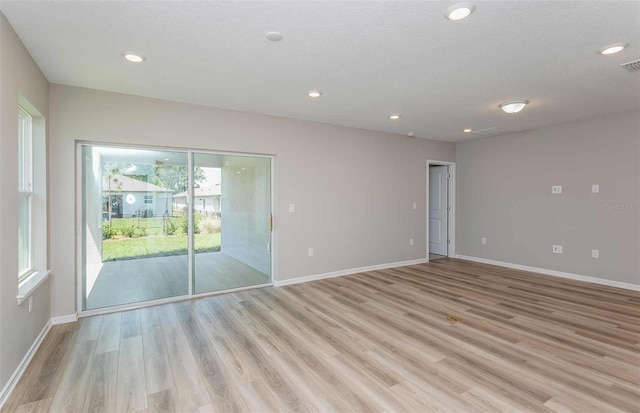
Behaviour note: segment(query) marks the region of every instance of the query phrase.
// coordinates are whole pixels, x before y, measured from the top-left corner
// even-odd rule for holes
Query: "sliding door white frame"
[[[103,314],[141,308],[197,298],[273,285],[276,275],[276,243],[275,184],[275,155],[220,151],[190,148],[181,148],[158,146],[133,145],[85,141],[76,141],[75,149],[76,153],[75,206],[75,219],[76,225],[75,234],[76,274],[76,310],[79,317]],[[83,217],[84,211],[83,198],[84,194],[83,185],[83,163],[82,150],[84,146],[144,150],[183,153],[187,155],[188,177],[188,192],[187,203],[189,232],[188,237],[188,287],[188,294],[184,295],[88,310],[84,310],[84,268],[83,268],[85,237]],[[271,176],[270,201],[271,215],[274,223],[270,235],[270,266],[271,272],[269,282],[261,284],[231,289],[195,294],[193,292],[193,278],[194,274],[193,261],[194,256],[193,247],[193,214],[192,203],[194,186],[192,182],[193,174],[193,157],[195,153],[201,154],[224,155],[261,158],[270,158],[270,172]]]

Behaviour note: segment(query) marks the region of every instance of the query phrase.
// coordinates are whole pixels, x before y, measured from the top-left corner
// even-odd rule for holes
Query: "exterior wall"
[[[140,192],[120,191],[117,195],[122,195],[123,205],[122,212],[125,217],[130,217],[137,214],[143,208],[150,208],[153,212],[153,216],[163,216],[166,210],[168,211],[168,215],[171,216],[173,212],[173,202],[171,192],[168,196],[164,193],[156,192]],[[129,193],[135,197],[135,203],[129,204],[126,200]],[[153,202],[149,204],[144,203],[144,199],[145,195],[152,196]]]
[[[265,274],[271,274],[270,243],[270,220],[271,164],[269,158],[241,158],[234,156],[232,161],[233,167],[227,166],[222,167],[221,224],[221,251]]]

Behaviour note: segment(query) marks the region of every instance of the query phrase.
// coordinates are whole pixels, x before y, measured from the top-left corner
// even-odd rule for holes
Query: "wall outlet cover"
[[[559,245],[553,245],[553,253],[560,254],[564,253],[563,252],[563,246]]]
[[[552,186],[552,194],[561,194],[562,192],[562,186],[560,185],[554,185],[556,186]]]
[[[481,240],[482,245],[483,244],[487,244],[487,238],[483,237]]]
[[[593,249],[592,252],[592,258],[599,258],[599,250],[595,249]]]
[[[593,185],[592,186],[592,193],[599,193],[599,185],[595,184]]]

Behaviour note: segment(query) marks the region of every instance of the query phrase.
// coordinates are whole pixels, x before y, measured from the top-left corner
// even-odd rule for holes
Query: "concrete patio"
[[[85,310],[87,310],[177,296],[186,295],[188,291],[187,273],[188,269],[188,255],[176,255],[174,256],[146,258],[130,260],[112,261],[103,263],[96,280],[87,298]],[[271,280],[269,276],[221,252],[195,254],[195,278],[194,283],[196,293],[201,293],[224,290],[267,283]]]

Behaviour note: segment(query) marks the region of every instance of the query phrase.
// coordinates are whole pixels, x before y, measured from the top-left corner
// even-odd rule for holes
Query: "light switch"
[[[487,242],[487,238],[483,237],[481,240],[482,244],[486,244]]]
[[[593,249],[592,252],[592,258],[599,258],[599,250],[595,249]]]
[[[308,256],[311,257],[314,255],[314,251],[313,248],[308,248]]]
[[[417,203],[415,202],[414,201],[412,206],[414,210],[417,209]]]
[[[595,184],[596,185],[592,185],[592,190],[591,188],[592,193],[599,193],[599,185]]]
[[[562,186],[558,185],[554,186],[552,186],[552,194],[561,194],[562,192]]]
[[[295,205],[292,203],[290,203],[289,206],[289,212],[291,213],[295,212]]]

